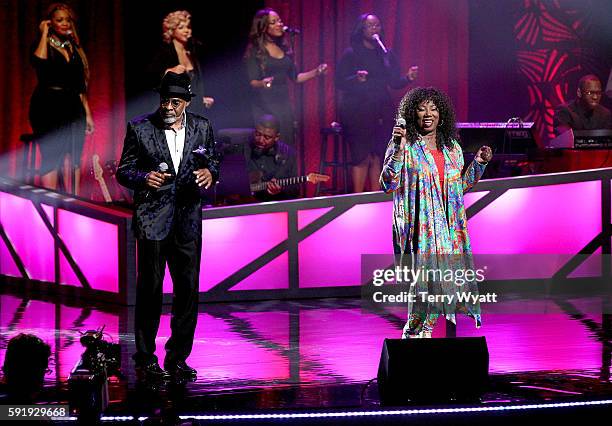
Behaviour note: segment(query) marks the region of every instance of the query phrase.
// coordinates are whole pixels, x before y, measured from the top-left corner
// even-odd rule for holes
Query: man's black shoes
[[[156,361],[146,364],[136,366],[137,373],[144,377],[143,378],[151,380],[166,380],[170,379],[170,375],[167,370],[162,369]]]
[[[170,363],[164,363],[164,367],[169,374],[174,377],[179,377],[184,378],[195,379],[197,376],[197,371],[193,368],[187,365],[185,361],[177,361]]]

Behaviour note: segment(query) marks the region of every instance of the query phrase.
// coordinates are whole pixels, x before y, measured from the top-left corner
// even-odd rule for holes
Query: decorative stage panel
[[[362,254],[392,254],[392,195],[376,192],[206,209],[203,213],[203,240],[200,297],[201,302],[347,296],[359,296]],[[51,288],[67,287],[88,297],[106,297],[121,304],[133,304],[136,276],[136,243],[130,231],[130,212],[69,198],[7,180],[0,180],[0,271],[2,275],[23,278]],[[556,276],[591,276],[593,268],[583,261],[591,254],[610,254],[611,236],[611,187],[612,169],[594,170],[480,181],[465,197],[473,250],[477,254],[495,255],[554,254],[564,255],[552,272]],[[171,281],[168,272],[164,283],[165,301],[171,301]]]
[[[602,197],[602,189],[601,180],[584,182],[521,188],[511,188],[501,194],[482,211],[470,218],[469,229],[474,253],[500,254],[505,253],[577,253],[597,235],[602,231],[601,205]]]
[[[59,235],[65,243],[68,250],[73,255],[74,260],[93,289],[115,293],[119,293],[119,256],[118,243],[119,225],[98,220],[73,212],[62,209],[58,209],[57,215],[58,219]],[[80,281],[64,255],[60,253],[60,283],[79,287]]]
[[[301,288],[314,288],[324,286],[359,286],[361,282],[361,254],[393,254],[391,221],[393,205],[391,201],[376,203],[355,205],[320,229],[304,238],[299,244],[299,283]],[[298,211],[298,215],[308,211]]]
[[[0,274],[23,279],[15,282],[12,290],[19,290],[20,286],[52,293],[74,294],[80,297],[127,303],[129,290],[135,281],[134,270],[128,272],[129,260],[134,258],[134,239],[130,235],[131,212],[72,198],[0,177],[0,268]]]
[[[230,219],[236,228],[241,221],[249,224],[257,215],[287,212],[286,218],[277,215],[276,220],[287,221],[288,238],[247,264],[235,264],[233,273],[211,288],[207,280],[207,290],[201,294],[201,300],[231,300],[321,297],[348,295],[358,296],[361,283],[361,254],[392,254],[392,204],[390,195],[378,192],[245,206],[204,210],[204,222]],[[576,258],[578,254],[610,253],[610,184],[612,169],[596,170],[480,181],[465,197],[473,253],[489,255],[528,255],[513,260],[533,263],[534,267],[525,266],[519,271],[499,257],[486,256],[481,259],[498,263],[493,276],[499,280],[514,278],[511,273],[527,271],[532,273],[542,260],[551,263],[551,257],[532,257],[538,254],[563,255],[539,276],[521,278],[547,279],[574,262],[578,262],[576,268],[568,268],[566,276],[592,276],[593,269],[599,267],[595,258],[590,265],[580,265]],[[215,264],[203,256],[202,275],[215,272]],[[280,253],[288,255],[287,269],[283,269],[278,260]],[[256,275],[266,268],[274,268],[275,276],[271,279],[269,274]],[[270,292],[270,279],[284,283]],[[241,283],[247,276],[251,277],[247,290]],[[258,230],[262,238],[268,238],[266,229]],[[249,243],[236,241],[235,248]],[[270,229],[278,228],[281,224],[276,222]],[[283,287],[288,278],[289,288]],[[587,273],[579,274],[581,267]]]
[[[3,256],[0,262],[0,273],[11,275],[41,281],[51,282],[55,281],[54,250],[54,243],[53,238],[44,222],[43,217],[49,221],[52,227],[54,223],[53,215],[49,215],[49,210],[48,206],[37,205],[41,210],[37,211],[36,206],[31,200],[3,192],[0,195],[0,223],[2,227],[3,251],[10,256]],[[13,251],[19,254],[19,260],[10,255]]]

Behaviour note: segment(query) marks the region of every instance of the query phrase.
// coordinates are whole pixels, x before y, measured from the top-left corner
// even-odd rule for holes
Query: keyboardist
[[[612,129],[612,112],[600,104],[603,93],[601,83],[597,76],[590,74],[584,76],[579,80],[576,99],[564,104],[558,106],[555,110],[553,122],[555,133],[558,135],[570,129],[579,130]]]

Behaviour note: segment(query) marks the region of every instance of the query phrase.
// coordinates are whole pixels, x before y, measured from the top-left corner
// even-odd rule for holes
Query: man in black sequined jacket
[[[202,224],[200,188],[208,188],[218,180],[219,162],[215,147],[212,128],[207,118],[184,111],[192,96],[188,75],[168,72],[164,77],[158,90],[160,95],[160,108],[154,113],[129,122],[117,175],[118,182],[134,191],[134,209],[133,228],[137,239],[138,265],[135,317],[136,369],[151,378],[167,378],[171,375],[196,376],[196,371],[184,362],[191,352],[197,319],[197,314]],[[171,326],[172,334],[165,347],[164,371],[159,365],[155,353],[155,342],[161,315],[163,281],[166,263],[172,277],[174,292]]]

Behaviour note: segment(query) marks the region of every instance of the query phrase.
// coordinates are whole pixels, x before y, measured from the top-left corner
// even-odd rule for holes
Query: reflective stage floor
[[[41,398],[48,402],[67,401],[67,378],[84,350],[79,341],[80,332],[105,326],[106,338],[121,344],[123,378],[113,379],[110,388],[110,403],[105,416],[152,417],[170,407],[182,415],[204,415],[202,421],[230,421],[225,417],[212,417],[227,414],[330,412],[374,412],[381,409],[375,380],[384,338],[400,338],[406,315],[405,307],[378,312],[362,308],[359,299],[325,299],[301,301],[272,301],[241,303],[201,304],[193,352],[187,362],[198,370],[198,379],[192,383],[156,385],[138,382],[131,359],[134,342],[131,309],[112,305],[84,306],[73,300],[57,301],[40,296],[29,298],[13,294],[2,294],[0,298],[0,360],[3,360],[8,339],[19,332],[34,333],[51,345],[52,353],[50,369]],[[611,323],[609,316],[589,313],[594,300],[573,300],[570,310],[567,303],[542,302],[529,313],[515,313],[499,307],[483,310],[483,328],[476,329],[467,317],[458,317],[456,336],[486,336],[490,358],[490,387],[479,403],[468,405],[474,408],[612,400],[612,385],[610,381]],[[158,336],[158,357],[163,361],[163,345],[169,335],[170,307],[166,305]],[[392,424],[394,418],[387,416],[384,420],[364,420],[362,424]],[[444,321],[439,321],[433,337],[444,337],[446,332]],[[437,368],[424,360],[410,360],[418,368]],[[611,406],[606,403],[595,408],[606,410]],[[452,354],[448,354],[448,362],[453,363]]]

